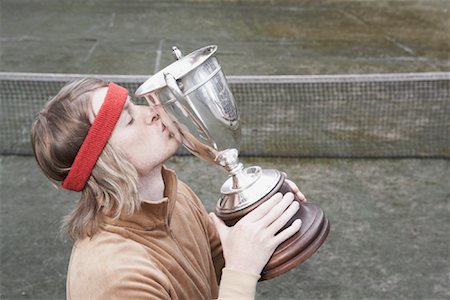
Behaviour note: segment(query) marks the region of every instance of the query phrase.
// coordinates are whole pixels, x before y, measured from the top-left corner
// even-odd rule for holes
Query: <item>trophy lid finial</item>
[[[172,48],[172,52],[174,56],[177,60],[181,59],[183,56],[182,52],[181,51],[178,47],[174,46]]]

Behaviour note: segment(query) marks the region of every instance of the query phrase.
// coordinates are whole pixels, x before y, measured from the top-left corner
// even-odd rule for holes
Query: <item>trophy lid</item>
[[[177,80],[181,78],[196,68],[215,53],[217,49],[217,45],[211,45],[199,49],[194,51],[189,54],[182,57],[168,66],[158,72],[152,76],[146,81],[136,90],[135,94],[139,97],[162,88],[167,85],[164,76],[165,73],[169,73]]]

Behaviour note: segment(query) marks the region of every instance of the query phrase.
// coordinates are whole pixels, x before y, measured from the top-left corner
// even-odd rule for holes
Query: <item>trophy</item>
[[[241,134],[238,113],[235,100],[215,55],[218,46],[212,45],[197,50],[184,57],[176,46],[172,48],[176,61],[152,76],[137,89],[136,95],[145,98],[160,115],[163,122],[186,149],[196,156],[210,163],[220,166],[228,172],[229,177],[221,187],[222,194],[217,203],[215,214],[231,227],[242,217],[278,192],[286,193],[290,190],[283,173],[273,169],[263,169],[258,166],[244,167],[237,157]],[[324,242],[330,230],[329,222],[321,208],[313,203],[300,203],[300,208],[294,217],[285,225],[284,229],[298,218],[302,220],[302,226],[298,232],[278,246],[271,258],[261,273],[261,280],[266,280],[282,274],[294,268],[310,257]]]

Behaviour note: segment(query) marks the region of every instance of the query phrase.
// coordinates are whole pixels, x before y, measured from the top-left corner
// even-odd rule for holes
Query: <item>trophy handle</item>
[[[180,89],[177,83],[175,78],[172,74],[168,73],[164,73],[164,78],[167,85],[170,90],[180,104],[189,115],[190,119],[197,127],[202,134],[204,134],[207,140],[210,145],[215,145],[214,141],[211,137],[201,118],[201,114],[197,111],[195,107],[192,103],[190,99],[188,99]]]

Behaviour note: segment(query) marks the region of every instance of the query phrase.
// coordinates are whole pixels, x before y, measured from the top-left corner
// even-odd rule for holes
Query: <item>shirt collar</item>
[[[164,198],[157,200],[142,200],[140,210],[131,215],[122,214],[119,219],[115,220],[109,217],[105,217],[105,222],[106,224],[143,230],[151,230],[158,227],[170,225],[170,220],[176,203],[177,187],[177,177],[174,171],[163,166],[162,170],[162,174],[165,186],[164,191]]]

